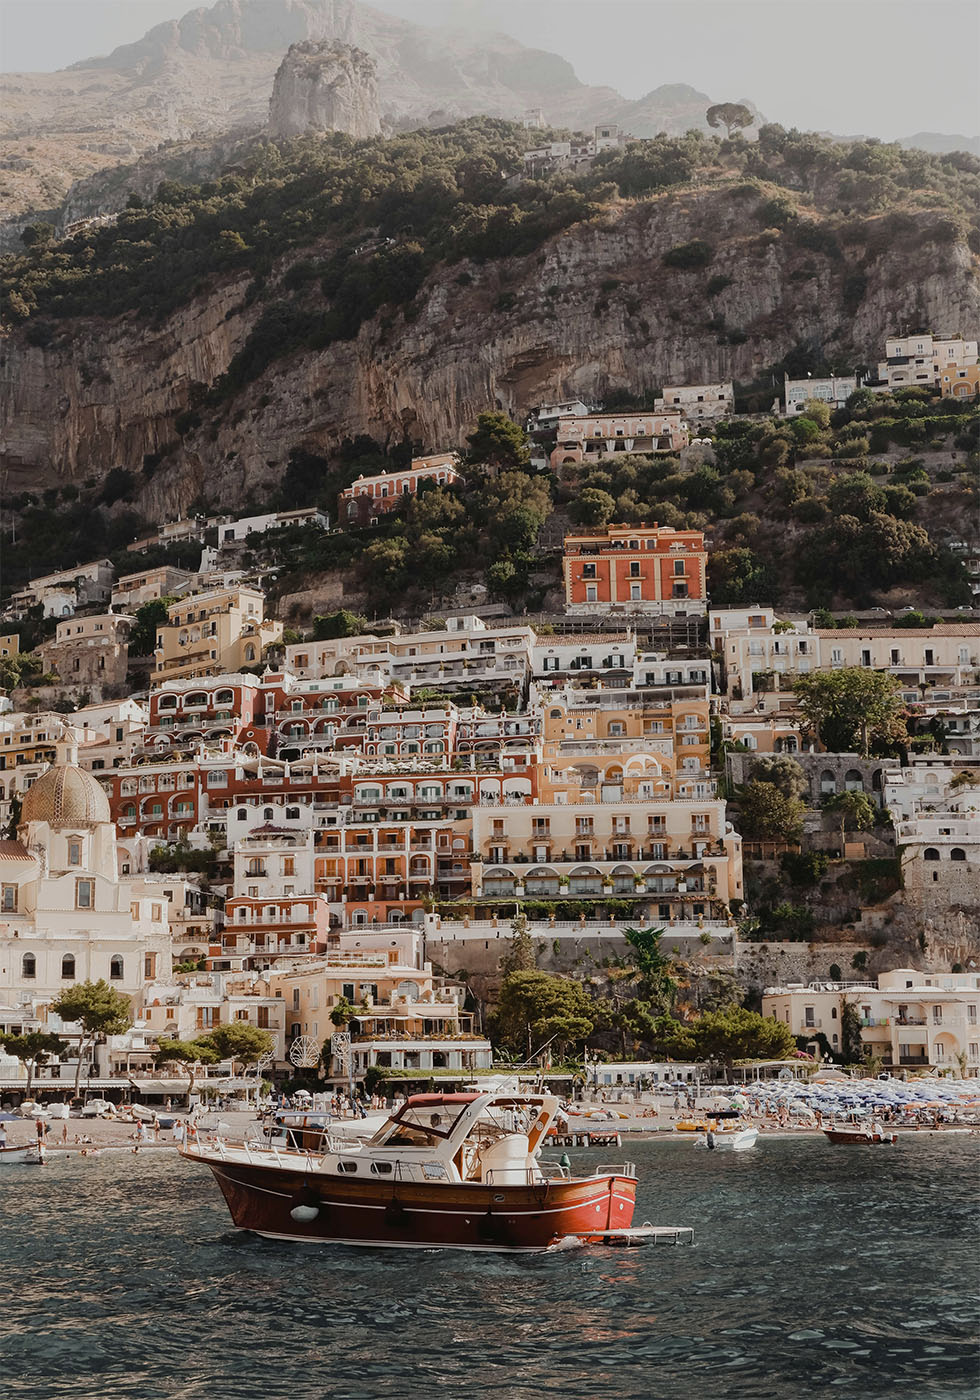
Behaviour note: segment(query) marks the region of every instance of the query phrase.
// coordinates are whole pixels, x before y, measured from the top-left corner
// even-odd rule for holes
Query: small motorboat
[[[46,1159],[46,1150],[36,1142],[19,1146],[7,1145],[0,1147],[0,1165],[31,1164],[43,1164]]]
[[[853,1126],[837,1128],[833,1127],[821,1129],[830,1143],[838,1145],[894,1145],[897,1141],[897,1134],[874,1126],[868,1127]]]
[[[710,1131],[701,1134],[695,1141],[695,1147],[705,1149],[738,1152],[749,1150],[754,1147],[759,1135],[759,1130],[754,1127],[746,1127],[736,1130],[728,1130],[720,1134]]]

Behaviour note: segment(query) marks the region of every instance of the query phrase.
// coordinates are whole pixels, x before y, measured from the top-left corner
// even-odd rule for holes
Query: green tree
[[[537,970],[537,958],[526,915],[519,912],[511,922],[512,935],[507,952],[501,960],[500,971],[505,978],[515,972],[528,972]]]
[[[739,809],[739,827],[743,836],[758,840],[791,842],[799,839],[802,834],[805,807],[798,799],[786,796],[773,783],[762,781],[751,781],[738,789],[736,796]]]
[[[232,1021],[215,1026],[205,1038],[215,1050],[220,1060],[231,1060],[233,1075],[236,1063],[244,1065],[253,1064],[274,1048],[274,1041],[269,1031],[241,1021]]]
[[[314,615],[312,641],[319,641],[356,636],[364,632],[367,627],[367,619],[347,609],[341,609],[336,612],[324,615]]]
[[[724,126],[729,139],[737,132],[754,123],[755,119],[751,111],[746,105],[737,103],[723,103],[710,106],[707,110],[705,115],[708,126],[714,129]]]
[[[502,983],[495,1024],[499,1038],[506,1044],[524,1044],[529,1059],[536,1041],[539,1045],[555,1037],[560,1053],[570,1045],[584,1040],[592,1033],[595,1023],[594,1006],[578,982],[539,971],[515,971],[507,975]]]
[[[176,599],[172,596],[165,596],[145,603],[136,608],[135,621],[130,634],[129,645],[130,654],[136,656],[151,656],[155,648],[158,628],[168,621],[168,608]]]
[[[54,231],[53,226],[40,220],[26,226],[22,231],[20,236],[21,242],[25,248],[40,248],[49,244],[53,240]]]
[[[886,500],[884,491],[878,487],[866,472],[856,471],[840,478],[833,483],[827,494],[828,505],[836,515],[849,515],[866,522],[874,513],[884,511]]]
[[[569,516],[574,523],[581,526],[604,526],[612,519],[616,509],[616,501],[608,492],[597,488],[589,487],[580,492],[571,502],[568,509]]]
[[[345,996],[341,996],[335,1003],[329,1014],[330,1022],[339,1030],[343,1030],[356,1015],[358,1008]]]
[[[34,1076],[37,1068],[47,1062],[49,1056],[60,1056],[68,1050],[68,1044],[57,1035],[39,1031],[31,1031],[24,1034],[0,1036],[0,1042],[9,1054],[15,1057],[28,1068],[28,1076],[25,1094],[29,1099],[32,1092]]]
[[[849,790],[828,797],[824,805],[825,810],[832,812],[838,820],[842,854],[845,840],[845,830],[870,830],[874,826],[876,811],[874,805],[864,792]]]
[[[828,752],[858,752],[867,756],[871,741],[896,742],[905,734],[898,680],[887,673],[861,667],[846,667],[836,671],[807,673],[796,678],[795,693],[804,730],[817,737]]]
[[[523,429],[503,412],[487,412],[478,415],[476,430],[466,438],[469,447],[468,460],[471,464],[501,468],[523,468],[529,465],[530,453],[527,435]]]
[[[641,998],[661,1014],[669,1012],[675,1003],[678,988],[673,961],[661,951],[660,942],[666,930],[662,928],[637,929],[629,927],[624,930],[623,937],[632,950],[634,963],[641,977]]]
[[[50,1009],[65,1022],[78,1024],[81,1028],[74,1085],[74,1096],[78,1098],[82,1063],[85,1051],[91,1048],[100,1036],[121,1035],[132,1026],[130,998],[114,989],[103,978],[96,981],[83,981],[63,990],[50,1002]]]
[[[175,1066],[180,1068],[187,1074],[188,1082],[186,1103],[189,1108],[196,1083],[197,1073],[202,1067],[215,1064],[221,1058],[208,1037],[202,1037],[193,1041],[172,1040],[159,1043],[158,1049],[154,1053],[154,1062],[158,1067]]]
[[[796,1043],[789,1027],[781,1022],[767,1018],[733,1003],[719,1010],[703,1013],[690,1027],[697,1057],[705,1060],[719,1062],[729,1068],[738,1060],[791,1058],[796,1052]]]
[[[800,764],[788,755],[780,754],[762,756],[753,765],[751,772],[751,781],[771,783],[788,799],[801,799],[810,790],[806,774]]]

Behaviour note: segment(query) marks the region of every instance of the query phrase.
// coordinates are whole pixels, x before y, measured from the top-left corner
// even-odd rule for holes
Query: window
[[[639,562],[631,561],[629,567],[629,574],[630,578],[641,578],[641,567]]]
[[[673,571],[675,576],[683,576],[685,572],[685,562],[682,558],[674,561],[673,566]]]
[[[642,585],[639,583],[632,583],[630,586],[630,597],[631,601],[637,601],[641,600],[642,594]]]
[[[71,839],[68,844],[68,861],[69,865],[79,865],[81,862],[81,843],[79,840]]]
[[[110,980],[122,980],[124,975],[124,962],[122,956],[117,954],[112,956],[110,960]]]
[[[36,960],[35,955],[31,953],[26,953],[22,959],[22,977],[27,980],[33,980],[36,976]]]
[[[6,884],[2,886],[2,898],[0,898],[0,910],[4,913],[13,913],[17,911],[18,903],[18,886]]]
[[[94,881],[81,879],[76,881],[76,908],[81,909],[92,909],[94,904]]]
[[[583,579],[587,580],[591,579],[593,580],[597,578],[597,567],[595,563],[587,563],[583,565]]]
[[[588,584],[586,587],[586,601],[591,602],[597,601],[597,586],[594,584]]]
[[[63,980],[74,980],[76,975],[75,970],[75,960],[74,956],[70,954],[65,954],[62,959],[61,976]]]

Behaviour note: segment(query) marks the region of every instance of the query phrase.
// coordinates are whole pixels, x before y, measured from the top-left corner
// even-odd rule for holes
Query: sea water
[[[744,1154],[695,1151],[691,1141],[630,1142],[622,1153],[636,1162],[640,1183],[635,1221],[695,1227],[694,1247],[658,1245],[641,1249],[585,1248],[539,1256],[353,1249],[272,1242],[234,1231],[211,1173],[164,1152],[54,1155],[48,1166],[0,1168],[0,1394],[7,1400],[159,1400],[239,1400],[370,1400],[481,1397],[509,1400],[675,1397],[792,1400],[802,1397],[907,1395],[915,1400],[978,1395],[978,1171],[980,1140],[930,1134],[903,1138],[895,1148],[832,1147],[821,1138],[766,1140]],[[574,1153],[574,1164],[593,1166],[610,1153]]]

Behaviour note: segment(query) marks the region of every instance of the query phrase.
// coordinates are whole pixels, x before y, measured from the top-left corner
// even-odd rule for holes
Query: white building
[[[107,797],[95,778],[72,763],[59,762],[47,770],[25,793],[17,840],[0,843],[0,998],[43,1006],[76,981],[104,979],[119,991],[135,999],[147,980],[170,972],[169,904],[162,881],[126,878],[119,876],[115,829],[111,821]]]
[[[953,368],[965,368],[978,363],[978,343],[976,339],[967,340],[960,336],[935,336],[927,334],[891,337],[886,340],[885,359],[878,364],[878,378],[892,389],[919,385],[927,388],[940,387],[942,372]]]
[[[849,396],[855,392],[858,386],[858,381],[855,376],[833,376],[826,378],[806,378],[792,381],[787,374],[784,378],[784,412],[787,417],[799,415],[803,412],[808,401],[815,400],[825,403],[832,407],[844,407]]]
[[[980,1074],[980,973],[933,974],[903,967],[879,975],[877,984],[815,983],[805,986],[800,982],[765,989],[762,1001],[762,1015],[785,1023],[795,1036],[823,1035],[834,1052],[842,1052],[841,1014],[845,1002],[854,1006],[859,1014],[863,1050],[880,1055],[887,1069],[959,1069],[959,1056],[965,1056],[965,1073],[971,1077]],[[813,1047],[819,1049],[819,1042],[814,1038]]]

